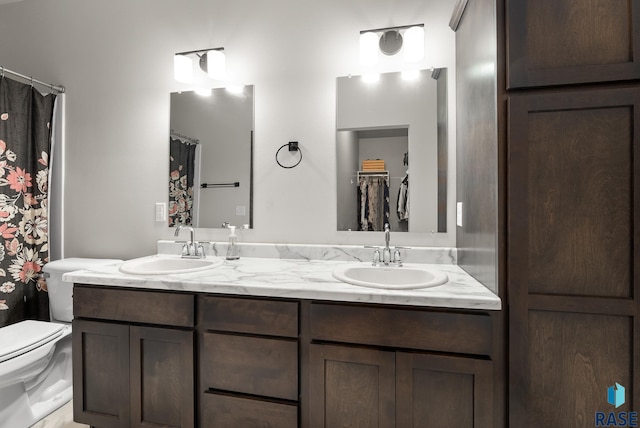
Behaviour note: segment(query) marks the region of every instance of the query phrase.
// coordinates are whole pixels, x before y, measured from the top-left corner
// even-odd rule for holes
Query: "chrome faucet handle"
[[[401,253],[398,247],[395,247],[393,259],[393,262],[396,266],[401,267],[402,267]]]
[[[181,256],[188,256],[190,253],[190,244],[189,242],[185,242],[182,247],[181,254]]]
[[[200,243],[196,243],[195,251],[194,255],[198,257],[202,258],[206,257],[204,246]]]
[[[398,249],[399,250],[407,250],[411,249],[411,247],[399,246],[395,246],[394,249],[395,250],[394,255],[396,251],[397,252],[399,253]]]
[[[379,248],[376,247],[375,251],[374,249],[373,260],[372,265],[374,266],[378,266],[380,263],[380,252]]]
[[[381,254],[380,251],[380,247],[376,246],[369,245],[365,245],[364,248],[370,249],[374,249],[372,265],[377,266],[380,262],[380,258]]]

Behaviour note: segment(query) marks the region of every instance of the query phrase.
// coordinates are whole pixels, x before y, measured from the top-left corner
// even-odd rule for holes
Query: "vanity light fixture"
[[[424,24],[418,24],[406,26],[391,27],[369,30],[360,31],[360,62],[363,67],[371,67],[377,64],[379,57],[379,52],[389,56],[395,55],[402,49],[404,52],[404,59],[408,62],[418,62],[424,58]]]
[[[200,50],[181,52],[174,54],[174,77],[176,81],[187,83],[193,83],[193,57],[197,57],[199,66],[201,70],[207,73],[209,77],[215,80],[224,80],[226,77],[226,60],[223,47]]]

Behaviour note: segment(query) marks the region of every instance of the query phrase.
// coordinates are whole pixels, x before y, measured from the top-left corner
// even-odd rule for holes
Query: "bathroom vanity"
[[[336,281],[330,273],[345,261],[294,260],[243,258],[206,271],[164,276],[136,276],[123,274],[114,266],[68,274],[66,279],[74,282],[74,414],[76,421],[99,427],[149,426],[258,427],[414,426],[414,422],[446,421],[446,426],[493,427],[493,372],[495,315],[499,313],[500,299],[454,265],[440,265],[450,278],[449,283],[429,289],[393,291],[359,287]]]

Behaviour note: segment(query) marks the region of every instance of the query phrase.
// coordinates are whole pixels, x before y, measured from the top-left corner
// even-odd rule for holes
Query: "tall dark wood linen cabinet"
[[[637,140],[640,133],[640,3],[632,0],[503,0],[498,0],[498,9],[504,6],[504,47],[505,81],[499,83],[498,97],[503,109],[501,153],[504,167],[501,173],[505,233],[500,241],[506,245],[506,294],[508,306],[508,419],[510,427],[596,427],[596,412],[640,412],[640,313],[638,305],[640,277],[635,267],[640,267],[640,147]],[[617,384],[626,388],[625,403],[618,408],[608,403],[608,388]]]

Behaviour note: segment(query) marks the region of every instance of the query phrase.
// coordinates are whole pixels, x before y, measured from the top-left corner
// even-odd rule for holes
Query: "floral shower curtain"
[[[194,186],[195,165],[196,145],[176,139],[170,137],[170,165],[169,198],[169,226],[174,226],[180,224],[192,225],[193,221]]]
[[[18,82],[3,76],[0,80],[0,327],[27,319],[49,320],[48,296],[45,281],[38,278],[42,268],[48,261],[48,202],[47,198],[49,167],[49,156],[51,145],[51,124],[55,95],[42,95],[31,85]]]

